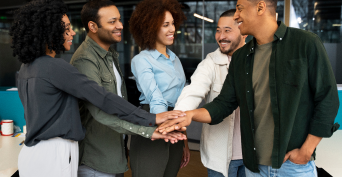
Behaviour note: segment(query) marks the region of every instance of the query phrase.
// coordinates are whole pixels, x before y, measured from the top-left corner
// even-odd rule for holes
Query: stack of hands
[[[156,117],[156,123],[158,127],[152,136],[152,140],[160,139],[164,139],[166,143],[167,142],[171,142],[172,144],[176,143],[180,140],[184,140],[187,139],[186,134],[185,136],[182,132],[186,131],[186,126],[190,125],[189,121],[185,121],[190,118],[188,116],[187,118],[187,113],[183,111],[175,110],[173,111],[169,111],[157,114]],[[191,118],[190,121],[191,123]]]

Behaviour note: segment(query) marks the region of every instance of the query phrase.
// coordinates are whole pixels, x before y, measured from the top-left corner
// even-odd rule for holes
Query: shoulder
[[[132,62],[133,63],[148,61],[152,58],[152,57],[149,51],[145,50],[142,51],[138,54],[133,57]]]
[[[86,60],[90,61],[94,63],[97,63],[97,59],[98,57],[96,56],[97,54],[93,47],[92,47],[87,43],[84,41],[78,48],[73,55],[70,62],[72,64],[77,60]]]

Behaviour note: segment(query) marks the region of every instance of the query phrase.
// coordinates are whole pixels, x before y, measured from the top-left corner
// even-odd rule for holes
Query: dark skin
[[[234,16],[234,20],[241,24],[239,26],[242,35],[251,35],[255,37],[258,44],[260,45],[272,42],[273,41],[273,37],[278,28],[276,19],[274,7],[269,7],[265,1],[260,1],[256,3],[245,0],[238,0],[236,7],[237,10]],[[165,133],[180,129],[182,127],[189,126],[192,120],[204,123],[211,123],[211,118],[209,112],[203,108],[202,108],[186,112],[186,116],[178,119],[167,121],[158,127],[159,131]],[[323,138],[310,134],[308,134],[305,142],[301,147],[288,152],[285,156],[283,162],[289,160],[296,164],[306,164],[309,162],[312,155],[315,149],[321,140]]]

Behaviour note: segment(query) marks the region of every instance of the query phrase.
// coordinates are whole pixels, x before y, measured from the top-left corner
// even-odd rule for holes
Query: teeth
[[[72,40],[67,41],[70,42],[72,42]]]
[[[226,43],[220,43],[223,45],[228,44]]]

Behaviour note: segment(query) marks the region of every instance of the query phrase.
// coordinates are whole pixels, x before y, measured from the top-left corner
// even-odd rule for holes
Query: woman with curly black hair
[[[19,96],[24,107],[25,117],[27,129],[25,144],[19,155],[18,162],[19,172],[21,177],[76,177],[78,164],[78,141],[83,139],[85,135],[85,130],[82,126],[80,118],[77,98],[87,101],[98,107],[109,114],[116,114],[121,119],[138,124],[146,126],[153,126],[161,123],[167,119],[175,118],[184,114],[176,111],[156,115],[148,113],[137,108],[118,96],[106,91],[104,88],[99,86],[96,82],[88,80],[86,76],[78,72],[78,70],[61,58],[55,58],[56,54],[70,50],[75,32],[72,30],[70,22],[66,14],[67,8],[62,0],[35,0],[20,8],[17,12],[13,25],[10,30],[10,34],[13,38],[12,46],[14,54],[23,63],[19,71],[18,84],[18,88]],[[153,139],[165,138],[174,141],[178,138],[183,139],[184,137],[177,135],[164,137],[160,134],[155,132],[152,136]],[[109,127],[113,126],[115,120],[105,120]]]
[[[130,19],[130,30],[137,44],[141,47],[142,51],[132,59],[131,66],[132,72],[135,76],[138,89],[141,93],[140,100],[143,109],[152,113],[159,113],[174,109],[175,104],[185,84],[185,75],[179,58],[170,50],[166,47],[173,44],[176,30],[186,18],[177,0],[144,0],[138,4]],[[176,177],[180,168],[186,166],[190,158],[190,153],[187,142],[181,141],[175,144],[171,144],[160,140],[154,141],[148,141],[135,135],[132,135],[130,147],[130,161],[133,177],[148,177],[152,176],[165,177]]]

